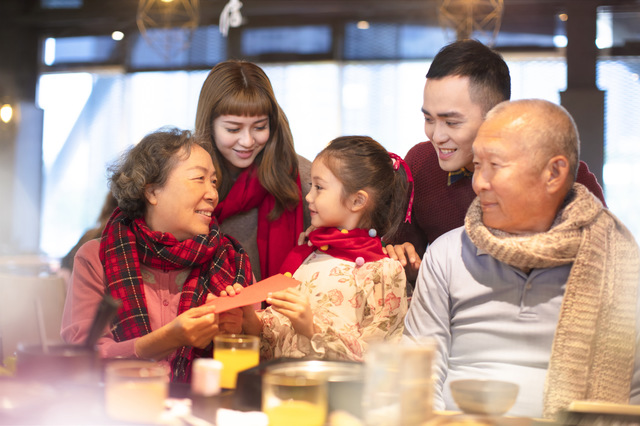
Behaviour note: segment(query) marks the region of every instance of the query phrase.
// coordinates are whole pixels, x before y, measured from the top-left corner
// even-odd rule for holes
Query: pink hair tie
[[[414,183],[412,175],[410,169],[408,165],[401,157],[396,154],[389,152],[389,155],[393,163],[393,167],[394,171],[397,171],[401,165],[404,169],[406,173],[408,182],[411,184],[411,193],[408,205],[407,211],[404,222],[408,222],[411,223],[411,214],[414,198]]]

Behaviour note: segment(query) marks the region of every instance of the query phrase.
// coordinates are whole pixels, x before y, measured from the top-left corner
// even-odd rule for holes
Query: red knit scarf
[[[257,176],[257,169],[254,165],[244,170],[238,177],[225,199],[219,202],[214,213],[221,225],[228,218],[241,212],[245,212],[257,207],[258,211],[257,242],[262,280],[278,273],[280,266],[290,250],[296,246],[298,237],[304,229],[303,218],[303,208],[300,178],[298,174],[296,181],[299,193],[299,202],[293,210],[285,210],[280,217],[272,221],[268,221],[268,215],[275,205],[275,198],[261,185]]]
[[[311,245],[305,244],[296,246],[289,254],[285,260],[280,270],[283,274],[288,273],[293,274],[307,257],[314,251],[318,249],[334,257],[357,263],[362,262],[359,266],[365,262],[370,262],[379,260],[388,256],[382,247],[381,239],[377,236],[371,237],[368,230],[363,229],[341,230],[335,227],[327,228],[322,227],[315,230],[309,234],[309,241]],[[362,258],[361,262],[357,258]]]
[[[193,307],[204,305],[208,292],[217,295],[228,286],[237,283],[246,286],[252,283],[252,274],[248,256],[237,241],[221,233],[215,220],[211,221],[209,234],[202,235],[180,242],[171,234],[150,230],[143,218],[133,220],[125,216],[117,207],[103,231],[100,247],[100,259],[104,267],[107,281],[107,293],[123,302],[112,324],[113,335],[116,341],[124,341],[143,336],[151,332],[140,266],[142,264],[154,269],[169,270],[192,268],[182,290],[178,308],[178,315]],[[172,381],[189,381],[192,361],[195,357],[212,356],[212,348],[202,350],[191,347],[181,347],[172,363]]]

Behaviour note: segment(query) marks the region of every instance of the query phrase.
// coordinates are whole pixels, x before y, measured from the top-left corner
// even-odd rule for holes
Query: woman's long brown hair
[[[258,167],[258,177],[263,187],[275,197],[275,206],[269,214],[271,220],[279,217],[284,210],[294,208],[300,200],[300,195],[296,182],[298,171],[298,163],[292,136],[287,118],[277,102],[269,79],[261,68],[251,62],[231,60],[219,63],[210,72],[201,89],[196,115],[195,131],[212,141],[214,154],[213,159],[218,176],[218,187],[220,199],[224,200],[233,185],[231,173],[224,158],[216,147],[213,129],[213,120],[222,115],[252,116],[265,115],[269,117],[270,136],[264,148],[255,159],[255,163]]]

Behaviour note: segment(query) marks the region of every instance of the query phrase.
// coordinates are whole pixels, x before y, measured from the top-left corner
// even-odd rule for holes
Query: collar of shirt
[[[461,168],[461,169],[454,171],[449,172],[447,185],[449,186],[461,179],[466,178],[470,178],[473,176],[473,172],[472,172],[468,170],[464,167]]]

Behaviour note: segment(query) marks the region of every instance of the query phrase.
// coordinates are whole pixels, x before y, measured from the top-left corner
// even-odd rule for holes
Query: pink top
[[[64,308],[61,330],[61,336],[66,343],[81,344],[86,340],[93,317],[106,289],[106,278],[103,266],[99,258],[100,241],[96,239],[87,242],[79,249],[75,257],[74,266]],[[188,269],[165,271],[149,268],[142,265],[141,270],[151,329],[156,330],[176,318],[182,287],[190,272]],[[135,339],[116,343],[110,330],[106,330],[104,336],[100,338],[97,345],[101,357],[107,358],[118,357],[137,357],[134,350]],[[176,354],[174,353],[165,359],[170,362]]]

